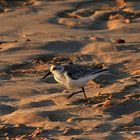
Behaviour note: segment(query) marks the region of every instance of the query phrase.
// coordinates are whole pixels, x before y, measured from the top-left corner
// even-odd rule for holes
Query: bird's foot
[[[84,100],[84,105],[90,105],[92,103],[88,100]]]
[[[97,96],[101,96],[102,95],[100,91]]]
[[[69,93],[69,91],[68,90],[64,90],[63,93]]]

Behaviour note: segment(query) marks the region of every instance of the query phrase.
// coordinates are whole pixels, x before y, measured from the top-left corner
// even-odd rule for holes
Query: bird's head
[[[52,65],[46,75],[42,77],[44,78],[50,75],[51,74],[56,74],[54,73],[58,72],[62,73],[64,71],[64,67],[60,65]]]
[[[53,75],[56,71],[60,72],[63,72],[64,71],[64,67],[60,65],[53,65],[50,67],[50,71]]]

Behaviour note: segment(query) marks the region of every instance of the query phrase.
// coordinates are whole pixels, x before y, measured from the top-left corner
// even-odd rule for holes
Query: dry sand
[[[0,3],[0,139],[29,140],[27,139],[48,140],[136,140],[140,139],[140,0],[49,0],[39,1],[33,0],[27,1],[21,1],[15,0],[11,1],[1,0]],[[110,68],[110,74],[98,77],[95,82],[91,81],[86,88],[86,92],[88,97],[89,103],[85,104],[83,100],[83,94],[75,95],[72,99],[67,100],[68,93],[63,93],[63,87],[54,81],[52,77],[49,77],[44,80],[40,79],[46,72],[49,66],[54,63],[67,63],[70,62],[85,64],[102,64]]]

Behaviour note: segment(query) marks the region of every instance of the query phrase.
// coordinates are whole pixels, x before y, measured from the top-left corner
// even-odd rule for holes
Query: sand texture
[[[0,3],[0,140],[90,140],[140,140],[140,0],[39,0],[11,0],[1,0]],[[68,100],[67,97],[69,93],[64,93],[64,87],[57,83],[52,76],[45,79],[40,78],[46,74],[48,68],[55,63],[66,64],[70,62],[81,64],[101,66],[110,68],[110,72],[106,75],[99,76],[94,81],[90,81],[85,87],[88,99],[88,103],[84,102],[83,94],[78,94]],[[76,91],[79,89],[70,89]]]

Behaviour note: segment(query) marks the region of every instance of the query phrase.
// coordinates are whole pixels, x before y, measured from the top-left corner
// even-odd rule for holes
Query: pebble
[[[121,44],[121,43],[125,43],[125,40],[123,39],[118,39],[117,38],[116,43]]]
[[[73,122],[74,120],[74,118],[68,118],[66,121],[69,123]]]
[[[129,24],[130,23],[130,19],[125,19],[125,23]]]

